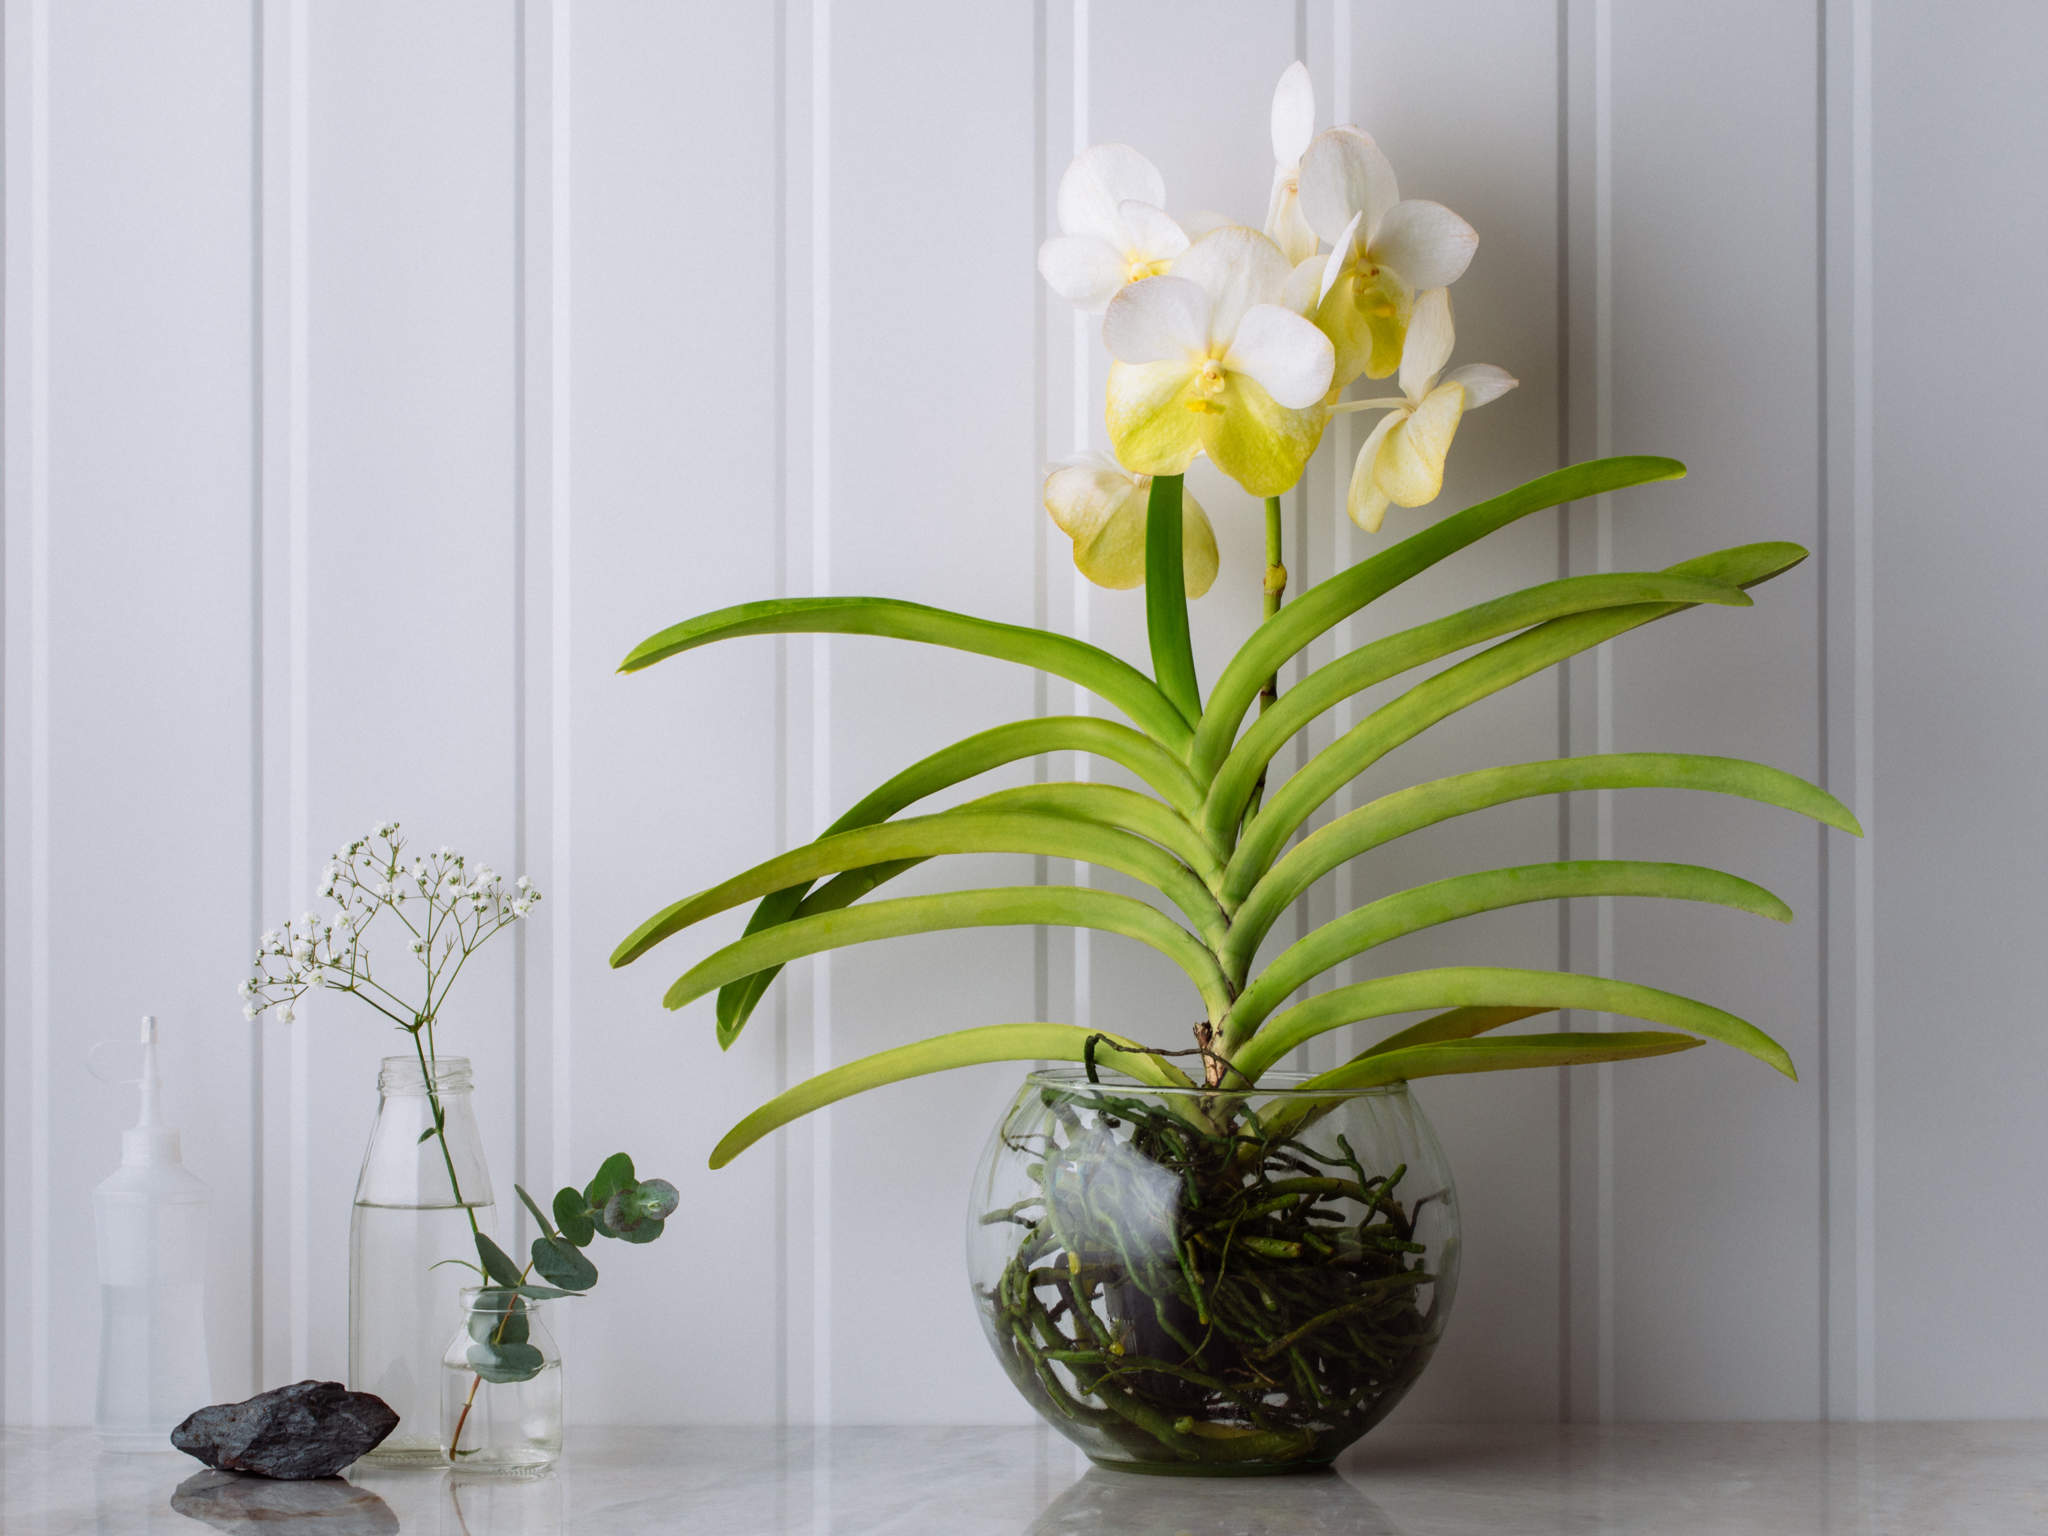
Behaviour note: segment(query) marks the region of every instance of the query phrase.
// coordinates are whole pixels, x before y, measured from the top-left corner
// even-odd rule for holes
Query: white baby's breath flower
[[[244,1019],[252,1022],[258,1017],[260,1010],[255,1004],[244,1005],[242,1012]]]
[[[423,956],[426,952],[428,947],[426,941],[420,938],[416,938],[411,941],[409,948],[412,954],[416,956]]]
[[[532,882],[527,875],[523,874],[517,877],[516,884],[517,888],[523,891],[528,890],[531,886]]]
[[[254,995],[258,984],[253,978],[244,978],[238,985],[238,995],[246,998]]]
[[[279,1008],[278,1017],[279,1021],[286,1024],[293,1022],[295,1018],[295,1010],[288,1004]]]
[[[522,896],[514,900],[511,905],[511,912],[515,918],[523,918],[527,913],[530,907],[528,899]]]

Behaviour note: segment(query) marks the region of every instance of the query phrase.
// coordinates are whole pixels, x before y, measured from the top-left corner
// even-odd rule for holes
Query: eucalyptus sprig
[[[477,1269],[486,1282],[470,1312],[468,1362],[476,1375],[450,1440],[449,1458],[458,1458],[463,1431],[481,1383],[512,1384],[534,1379],[544,1367],[543,1356],[531,1343],[527,1305],[533,1301],[574,1298],[590,1293],[600,1273],[584,1252],[598,1236],[642,1245],[659,1239],[680,1198],[677,1189],[665,1179],[637,1179],[630,1156],[620,1152],[606,1159],[584,1190],[563,1186],[552,1200],[553,1222],[523,1186],[513,1186],[540,1230],[524,1268],[486,1234],[476,1232]],[[536,1272],[547,1284],[535,1285],[530,1279]]]

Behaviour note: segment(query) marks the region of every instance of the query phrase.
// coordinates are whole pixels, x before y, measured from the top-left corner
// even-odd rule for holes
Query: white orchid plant
[[[1363,771],[1461,708],[1630,630],[1701,604],[1748,607],[1751,589],[1806,557],[1793,543],[1744,544],[1666,568],[1555,579],[1371,640],[1310,671],[1282,697],[1277,677],[1312,642],[1434,564],[1531,513],[1684,474],[1665,457],[1614,457],[1564,468],[1423,527],[1286,601],[1279,498],[1299,482],[1333,414],[1381,412],[1349,471],[1348,513],[1369,534],[1390,508],[1435,500],[1462,415],[1512,390],[1516,380],[1490,364],[1448,368],[1455,338],[1449,289],[1474,260],[1475,230],[1441,203],[1401,198],[1392,168],[1369,134],[1347,125],[1316,132],[1308,71],[1297,62],[1282,76],[1272,107],[1273,182],[1263,227],[1172,217],[1159,169],[1124,144],[1087,149],[1061,179],[1057,234],[1039,252],[1039,270],[1053,290],[1103,321],[1108,446],[1052,467],[1042,497],[1087,577],[1109,589],[1144,588],[1151,671],[1079,639],[884,597],[808,597],[751,603],[693,618],[649,637],[623,661],[628,672],[722,639],[807,632],[883,636],[1001,658],[1079,684],[1121,716],[1049,716],[996,725],[913,764],[854,805],[817,838],[663,908],[618,946],[621,966],[709,916],[752,902],[746,933],[687,968],[664,997],[671,1009],[716,992],[718,1039],[731,1046],[784,963],[835,948],[913,933],[992,925],[1069,925],[1149,945],[1189,980],[1193,1050],[1146,1041],[1158,1020],[1100,1032],[1054,1021],[992,1023],[895,1047],[803,1081],[740,1121],[711,1154],[716,1167],[779,1126],[847,1095],[924,1073],[993,1060],[1087,1062],[1163,1088],[1248,1089],[1304,1041],[1357,1022],[1419,1012],[1427,1015],[1309,1082],[1312,1089],[1352,1089],[1427,1075],[1632,1059],[1722,1041],[1791,1076],[1787,1052],[1758,1027],[1706,1003],[1608,977],[1474,965],[1436,967],[1329,987],[1329,971],[1399,936],[1512,904],[1581,897],[1657,897],[1711,903],[1785,921],[1785,904],[1747,879],[1707,867],[1628,859],[1573,860],[1463,873],[1373,899],[1265,958],[1261,945],[1311,885],[1347,862],[1420,828],[1510,801],[1581,790],[1674,787],[1746,797],[1855,833],[1852,814],[1818,786],[1756,762],[1680,753],[1608,753],[1480,769],[1392,791],[1311,826]],[[1192,661],[1187,606],[1218,577],[1210,515],[1184,492],[1183,475],[1200,456],[1265,505],[1264,618],[1205,692]],[[933,858],[990,852],[1077,861],[1116,870],[1149,888],[1156,901],[1085,885],[1022,885],[870,900],[895,875]],[[1004,765],[1050,753],[1086,753],[1122,769],[1129,782],[1033,782],[913,815],[923,802]],[[1333,707],[1364,690],[1468,651],[1343,731],[1267,794],[1267,772],[1284,746]],[[1506,1024],[1568,1008],[1628,1016],[1659,1028],[1602,1033],[1496,1034]],[[1393,377],[1400,394],[1345,397],[1357,380]],[[1174,1058],[1199,1055],[1193,1077]]]

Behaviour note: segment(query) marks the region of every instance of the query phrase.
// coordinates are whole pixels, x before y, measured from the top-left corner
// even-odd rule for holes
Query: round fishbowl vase
[[[1321,1468],[1387,1415],[1421,1373],[1442,1335],[1458,1276],[1458,1214],[1451,1174],[1430,1124],[1403,1084],[1345,1091],[1303,1091],[1301,1075],[1270,1074],[1253,1090],[1159,1089],[1100,1073],[1064,1069],[1031,1073],[993,1133],[975,1176],[968,1221],[968,1272],[985,1332],[1005,1372],[1039,1414],[1100,1464],[1135,1471],[1223,1476]]]

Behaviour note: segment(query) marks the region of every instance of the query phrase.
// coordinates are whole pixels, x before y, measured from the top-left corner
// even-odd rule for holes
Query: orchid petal
[[[1375,379],[1391,375],[1399,364],[1414,296],[1391,270],[1351,260],[1318,305],[1314,320],[1335,345],[1337,361],[1335,381],[1341,388],[1362,374]]]
[[[1127,263],[1116,250],[1096,236],[1061,236],[1050,237],[1040,248],[1037,266],[1046,283],[1062,297],[1088,312],[1100,312],[1127,280]]]
[[[1368,533],[1377,533],[1390,499],[1378,483],[1375,473],[1380,453],[1390,434],[1407,420],[1408,410],[1402,409],[1391,412],[1376,424],[1358,453],[1347,491],[1347,512],[1355,524]]]
[[[1089,452],[1061,460],[1051,467],[1043,486],[1043,503],[1058,527],[1078,544],[1097,536],[1133,488],[1133,479],[1108,454]]]
[[[1211,404],[1196,392],[1198,372],[1188,360],[1135,363],[1114,362],[1108,371],[1105,417],[1112,444],[1121,463],[1132,472],[1155,475],[1183,473],[1201,449],[1205,408]],[[1156,278],[1126,290],[1125,295],[1150,284],[1180,281],[1172,278]]]
[[[1445,460],[1464,407],[1464,393],[1460,386],[1444,385],[1430,392],[1401,425],[1388,433],[1375,461],[1374,478],[1394,502],[1407,507],[1420,506],[1434,499],[1441,490]]]
[[[1277,246],[1263,234],[1237,225],[1210,233],[1175,260],[1174,277],[1195,283],[1208,295],[1207,342],[1211,348],[1227,347],[1243,315],[1254,305],[1279,301],[1292,268]]]
[[[1127,243],[1118,212],[1120,203],[1131,200],[1162,208],[1166,201],[1163,177],[1147,158],[1127,145],[1106,144],[1089,147],[1076,157],[1062,177],[1057,196],[1057,215],[1062,232],[1069,235],[1093,235],[1121,251]]]
[[[1146,541],[1149,510],[1149,481],[1135,483],[1126,478],[1126,493],[1113,516],[1085,543],[1077,539],[1074,554],[1076,566],[1092,583],[1117,591],[1143,587],[1146,569]],[[1204,510],[1189,496],[1182,496],[1183,588],[1187,598],[1203,596],[1213,585],[1220,563],[1214,530]]]
[[[1202,445],[1219,468],[1255,497],[1277,496],[1297,484],[1321,437],[1327,414],[1318,407],[1300,411],[1282,406],[1247,374],[1226,372],[1224,389],[1218,398],[1201,402],[1212,409],[1188,413],[1200,426]]]
[[[1364,214],[1364,227],[1369,237],[1387,211],[1398,202],[1398,185],[1391,165],[1370,136],[1353,127],[1337,127],[1316,136],[1302,157],[1300,180],[1302,207],[1308,223],[1318,236],[1334,243],[1354,214]]]
[[[1294,172],[1284,167],[1276,169],[1264,231],[1279,247],[1289,262],[1297,264],[1315,254],[1319,241],[1301,213],[1297,179]]]
[[[1468,364],[1449,371],[1442,383],[1459,385],[1465,393],[1465,409],[1469,411],[1489,403],[1517,386],[1519,381],[1504,370],[1490,364]]]
[[[1429,393],[1448,361],[1454,346],[1454,324],[1447,290],[1436,286],[1418,295],[1406,333],[1399,368],[1399,384],[1410,400],[1418,403]]]
[[[1361,212],[1352,215],[1335,242],[1323,267],[1320,288],[1317,296],[1318,302],[1327,297],[1330,290],[1338,281],[1345,267],[1356,255],[1356,237],[1365,215]]]
[[[1255,304],[1245,314],[1221,363],[1226,371],[1243,374],[1258,384],[1280,407],[1300,411],[1314,406],[1328,393],[1334,368],[1334,350],[1328,338],[1308,320],[1279,304]]]
[[[1426,200],[1407,200],[1390,207],[1370,238],[1370,259],[1394,269],[1409,286],[1419,290],[1446,286],[1460,277],[1469,266],[1478,242],[1476,231],[1467,222],[1442,204]]]
[[[1190,243],[1188,236],[1164,210],[1154,205],[1133,200],[1126,200],[1118,205],[1119,215],[1131,239],[1128,253],[1154,262],[1171,260],[1187,249]]]
[[[1272,102],[1270,122],[1271,140],[1276,164],[1291,168],[1300,161],[1314,134],[1315,101],[1312,80],[1305,64],[1297,59],[1284,71],[1277,85]]]
[[[1326,263],[1322,257],[1311,255],[1298,264],[1283,287],[1280,303],[1285,307],[1305,317],[1313,316],[1322,293],[1322,279]]]
[[[1172,361],[1185,369],[1189,358],[1206,350],[1210,328],[1211,312],[1210,298],[1197,283],[1182,275],[1151,277],[1124,286],[1108,304],[1103,321],[1103,340],[1114,359],[1127,364],[1153,364]]]
[[[1182,226],[1190,241],[1197,241],[1220,229],[1239,226],[1241,222],[1230,215],[1211,209],[1197,211],[1181,221]]]

